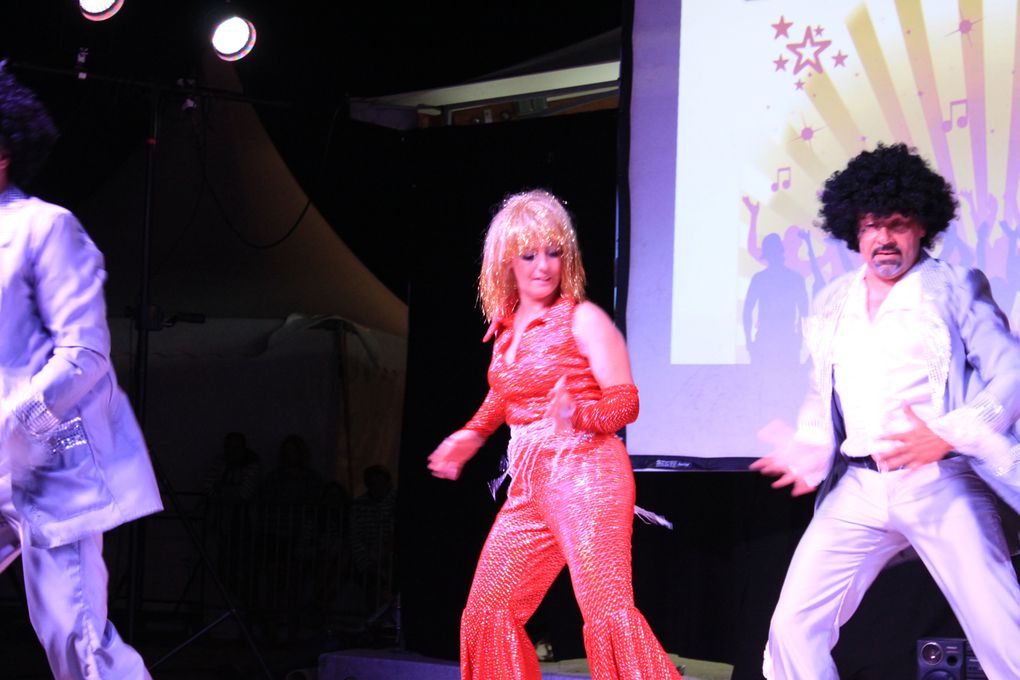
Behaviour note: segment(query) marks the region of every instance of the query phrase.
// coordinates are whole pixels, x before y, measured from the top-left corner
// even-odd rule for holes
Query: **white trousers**
[[[107,618],[107,570],[102,555],[102,535],[98,534],[84,538],[78,542],[50,549],[35,548],[28,543],[21,519],[12,502],[10,474],[0,476],[0,571],[12,562],[20,548],[29,616],[34,629],[43,646],[55,680],[152,680],[139,654],[122,640]]]
[[[913,547],[946,597],[990,680],[1017,680],[1020,676],[1020,586],[1005,543],[994,495],[974,472],[966,458],[958,457],[927,465],[915,471],[879,472],[852,466],[819,507],[794,553],[772,621],[763,670],[769,680],[832,680],[839,677],[830,652],[838,640],[840,626],[856,611],[866,591],[888,560],[909,545]]]

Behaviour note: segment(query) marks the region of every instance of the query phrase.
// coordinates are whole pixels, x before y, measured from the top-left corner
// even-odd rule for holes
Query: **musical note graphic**
[[[958,107],[962,110],[959,116],[956,120],[956,126],[959,128],[966,128],[968,123],[967,110],[968,103],[967,99],[958,99],[950,102],[949,114],[947,119],[942,122],[942,127],[945,132],[949,132],[952,128],[953,122],[954,110]]]
[[[776,176],[776,181],[772,183],[771,188],[772,192],[778,192],[780,185],[780,180],[782,179],[781,184],[783,189],[787,189],[790,188],[792,181],[791,169],[788,165],[777,169]]]

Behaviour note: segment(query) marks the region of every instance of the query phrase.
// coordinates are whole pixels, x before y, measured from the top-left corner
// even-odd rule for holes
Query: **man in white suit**
[[[113,372],[103,290],[105,275],[102,256],[73,215],[64,209],[25,194],[23,189],[43,162],[56,139],[55,125],[35,96],[0,66],[0,399],[0,571],[21,555],[30,619],[44,648],[55,679],[149,679],[140,655],[123,641],[107,618],[107,573],[102,554],[102,533],[125,522],[163,509],[141,431]]]
[[[780,477],[773,486],[793,485],[794,495],[820,488],[817,510],[794,555],[773,617],[763,671],[770,680],[830,680],[838,677],[831,655],[842,625],[854,613],[868,587],[891,557],[909,547],[918,554],[947,598],[989,678],[999,680],[1020,679],[1020,592],[999,514],[1000,500],[1020,510],[1020,467],[1014,425],[1020,416],[1020,345],[992,298],[985,275],[934,259],[925,252],[955,216],[956,204],[949,184],[905,145],[882,146],[862,153],[826,182],[822,198],[823,229],[863,255],[863,267],[836,280],[818,295],[804,335],[813,360],[812,389],[800,413],[795,437],[752,467]]]

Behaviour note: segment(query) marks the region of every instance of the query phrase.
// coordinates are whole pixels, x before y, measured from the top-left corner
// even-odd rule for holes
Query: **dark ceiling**
[[[211,51],[207,39],[216,14],[226,6],[250,16],[258,28],[258,40],[253,53],[236,65],[247,96],[278,103],[295,112],[295,124],[307,129],[308,114],[327,121],[349,98],[399,93],[470,81],[573,45],[620,27],[623,0],[505,0],[501,2],[332,2],[328,0],[178,0],[126,0],[120,12],[107,22],[84,21],[75,0],[34,0],[30,2],[6,2],[0,19],[0,58],[11,60],[19,77],[39,92],[64,134],[56,163],[81,152],[119,157],[119,144],[137,145],[140,125],[144,135],[149,99],[142,82],[170,86],[182,79],[196,78]],[[91,76],[82,82],[73,75],[82,49],[88,50],[83,70]],[[284,155],[298,154],[293,141],[282,142]],[[271,131],[275,135],[282,126],[278,115]],[[310,137],[321,142],[327,130]],[[128,82],[101,82],[106,77]],[[76,138],[95,138],[91,145]]]
[[[255,107],[292,171],[343,237],[387,285],[402,295],[402,276],[386,254],[391,243],[376,244],[370,235],[345,233],[339,224],[345,216],[330,213],[361,188],[355,181],[344,192],[344,177],[359,176],[380,133],[362,130],[342,115],[347,98],[399,93],[470,81],[564,49],[619,28],[625,0],[505,0],[501,2],[332,2],[328,0],[238,0],[230,6],[245,13],[257,24],[258,40],[253,53],[236,65],[247,97],[280,104]],[[110,21],[95,23],[82,19],[75,0],[34,0],[30,2],[6,2],[0,22],[0,58],[8,58],[18,78],[36,90],[49,107],[61,131],[61,141],[33,189],[41,196],[76,209],[145,142],[153,109],[150,84],[169,89],[182,79],[196,78],[209,54],[208,33],[216,14],[227,4],[218,0],[126,0],[123,9]],[[88,49],[84,80],[74,75],[81,49]],[[179,106],[183,97],[162,96],[163,112]],[[386,172],[378,172],[375,179],[387,183]]]
[[[619,27],[622,0],[506,0],[502,2],[331,2],[327,0],[253,0],[228,4],[250,16],[259,30],[256,50],[238,65],[250,95],[279,100],[320,99],[387,94],[451,84],[479,77]],[[216,0],[127,0],[121,12],[108,22],[94,23],[82,20],[74,0],[37,0],[6,3],[0,28],[0,53],[14,60],[59,68],[73,69],[79,48],[89,48],[88,66],[92,71],[134,79],[168,82],[195,74],[207,42],[208,25],[226,3]]]

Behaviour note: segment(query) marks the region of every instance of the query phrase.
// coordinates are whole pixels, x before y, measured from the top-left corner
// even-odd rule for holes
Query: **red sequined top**
[[[561,376],[567,375],[566,387],[579,405],[595,403],[603,394],[593,375],[587,358],[581,354],[572,329],[576,303],[566,297],[562,297],[540,316],[529,323],[518,345],[514,363],[509,363],[505,357],[513,338],[513,317],[502,320],[499,324],[488,374],[490,390],[481,409],[465,427],[487,437],[504,421],[509,425],[522,425],[542,419],[549,402],[548,394]]]

